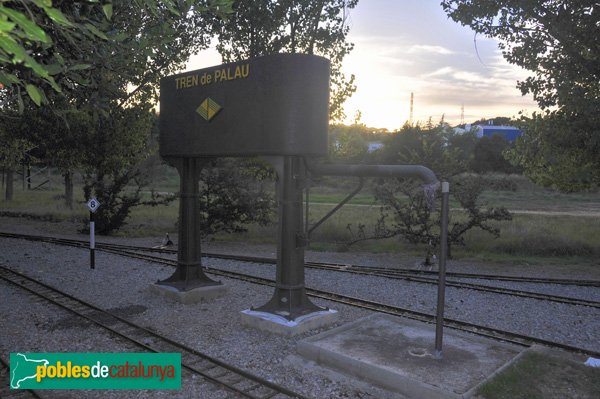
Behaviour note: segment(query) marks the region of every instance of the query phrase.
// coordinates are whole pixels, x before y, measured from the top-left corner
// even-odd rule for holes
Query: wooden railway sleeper
[[[181,360],[182,364],[186,364],[188,366],[194,367],[199,364],[203,361],[205,361],[206,360],[193,353],[185,351],[179,349],[175,351],[181,353]],[[213,365],[212,363],[208,363],[209,365]]]
[[[186,366],[187,366],[194,369],[195,370],[201,370],[212,364],[211,362],[201,357],[196,357],[196,359],[188,361],[185,362]],[[184,363],[183,358],[183,352],[182,355],[182,363]]]
[[[233,383],[230,384],[235,387],[235,388],[244,392],[251,387],[256,383],[252,380],[247,379],[242,377],[240,381]]]
[[[257,386],[250,390],[245,392],[255,397],[263,399],[264,398],[270,398],[276,395],[278,392],[269,387],[265,386],[261,384],[257,384]]]
[[[243,390],[244,393],[250,395],[250,392],[254,391],[261,387],[262,387],[262,385],[258,383],[254,383],[254,384],[247,388]]]
[[[216,365],[216,366],[204,371],[203,372],[213,378],[217,379],[225,375],[230,371],[220,366]]]
[[[212,363],[208,365],[209,366],[202,369],[198,370],[203,373],[207,373],[211,372],[214,369],[218,368],[219,366],[215,364]]]
[[[226,373],[222,375],[224,376],[216,377],[221,381],[230,385],[234,385],[238,383],[244,379],[244,377],[237,373],[230,370],[226,370]]]

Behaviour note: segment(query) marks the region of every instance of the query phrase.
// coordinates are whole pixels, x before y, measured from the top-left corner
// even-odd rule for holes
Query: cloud
[[[442,55],[452,55],[457,53],[445,47],[436,45],[412,45],[406,52],[410,54],[421,53],[430,53]]]
[[[435,71],[422,75],[422,78],[428,78],[442,76],[449,75],[454,72],[454,68],[447,66],[435,70]]]

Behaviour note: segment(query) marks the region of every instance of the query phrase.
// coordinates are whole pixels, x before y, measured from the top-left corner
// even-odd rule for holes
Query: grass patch
[[[502,231],[499,239],[479,230],[469,231],[465,237],[466,247],[455,246],[451,249],[455,259],[472,259],[499,262],[526,263],[532,264],[566,262],[587,263],[596,262],[600,254],[600,232],[597,216],[564,216],[529,214],[513,214],[513,221],[493,222]],[[345,249],[343,243],[356,239],[360,233],[359,225],[365,225],[366,236],[370,234],[379,215],[379,206],[374,204],[371,194],[366,189],[312,233],[311,250],[344,250],[374,252],[393,252],[419,256],[425,256],[426,248],[406,243],[399,237],[388,239],[361,242]],[[7,202],[0,198],[0,213],[7,216],[24,217],[56,222],[67,221],[83,224],[88,215],[81,187],[75,187],[75,205],[73,210],[66,208],[61,185],[56,185],[51,191],[23,191],[17,186],[14,193],[14,200]],[[522,179],[517,181],[517,191],[501,190],[485,192],[486,197],[491,204],[504,206],[510,209],[559,210],[583,210],[594,212],[600,209],[600,194],[594,193],[562,194],[535,187],[527,187]],[[167,206],[145,206],[133,208],[127,223],[116,235],[129,237],[158,236],[177,232],[178,200]],[[315,187],[311,192],[310,220],[312,225],[343,199],[356,183],[348,181],[347,187]],[[231,234],[221,233],[212,238],[217,240],[242,241],[258,244],[275,244],[277,235],[276,214],[274,224],[267,226],[249,225],[247,233]],[[164,187],[158,187],[158,191],[176,191],[178,182],[176,171],[169,167],[157,179],[161,181]],[[465,216],[453,210],[451,217],[455,220]]]
[[[345,193],[321,193],[317,192],[313,193],[312,190],[310,194],[310,199],[311,205],[318,204],[337,204],[341,202],[351,192]],[[359,193],[352,198],[347,204],[352,205],[371,205],[375,204],[375,198],[371,194],[367,193]]]
[[[500,228],[502,234],[498,238],[473,230],[466,234],[466,247],[460,251],[474,254],[499,254],[516,257],[595,257],[600,255],[600,231],[597,227],[596,218],[571,216],[524,215],[516,214],[511,221],[495,222],[494,225]]]
[[[526,354],[516,363],[501,373],[495,378],[480,388],[478,394],[487,399],[529,399],[600,398],[600,369],[586,366],[573,361],[534,352]]]
[[[167,233],[177,233],[177,225],[179,206],[179,201],[176,200],[167,205],[153,206],[140,206],[132,208],[130,216],[126,221],[126,225],[115,233],[116,236],[138,237],[155,236],[163,236]]]
[[[66,207],[63,192],[58,190],[38,191],[29,191],[15,190],[12,201],[0,200],[0,212],[8,216],[15,216],[28,217],[34,219],[53,221],[79,221],[86,217],[88,213],[83,196],[82,190],[76,190],[74,197],[74,209],[72,210]]]

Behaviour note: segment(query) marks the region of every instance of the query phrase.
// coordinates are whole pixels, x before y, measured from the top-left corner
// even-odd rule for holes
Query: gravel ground
[[[240,325],[238,313],[252,305],[262,304],[270,298],[273,289],[229,279],[221,279],[228,288],[226,296],[205,303],[184,305],[158,297],[149,292],[149,284],[172,274],[171,268],[99,252],[96,259],[96,269],[89,270],[89,253],[85,250],[21,240],[1,238],[0,243],[0,265],[22,272],[102,308],[113,310],[139,324],[154,330],[184,344],[313,398],[403,398],[401,396],[321,368],[300,359],[296,353],[296,343],[303,338],[319,333],[323,330],[314,330],[293,338],[286,338],[266,334]],[[47,352],[132,351],[127,344],[103,331],[73,318],[65,311],[52,305],[35,303],[30,296],[1,282],[0,312],[4,320],[0,327],[0,356],[8,358],[11,351]],[[186,384],[181,392],[157,391],[109,391],[77,393],[77,397],[127,398],[137,397],[219,398],[213,387],[200,383]],[[340,312],[339,325],[367,316],[369,312],[320,300],[319,305],[332,307]],[[52,398],[68,397],[72,393],[46,391],[45,396]]]
[[[322,398],[402,398],[397,395],[319,367],[298,357],[295,350],[297,341],[322,331],[314,330],[293,338],[283,338],[240,326],[239,311],[267,302],[273,289],[222,277],[228,291],[225,296],[206,303],[184,305],[155,296],[149,292],[149,284],[172,274],[172,268],[98,252],[95,270],[89,270],[89,251],[43,243],[0,238],[0,264],[22,272],[105,309],[110,309],[131,320],[201,351],[311,397]],[[445,316],[577,346],[600,352],[600,309],[560,304],[461,289],[447,288]],[[34,301],[19,290],[1,282],[0,309],[3,321],[0,325],[0,356],[7,359],[9,353],[19,350],[32,352],[119,351],[131,350],[128,344],[54,306]],[[412,282],[306,269],[306,282],[309,287],[329,290],[426,312],[433,313],[436,299],[436,286]],[[107,397],[111,398],[152,397],[216,398],[224,396],[211,386],[198,381],[193,384],[186,384],[181,392],[155,391],[77,391],[76,397]],[[306,260],[393,267],[413,267],[419,259],[384,254],[335,253],[307,252]],[[225,243],[205,243],[202,250],[275,257],[275,247]],[[274,278],[274,266],[224,260],[205,260],[207,266],[249,273]],[[598,300],[600,289],[565,286],[549,286],[542,289],[558,295]],[[325,301],[314,302],[340,311],[337,326],[371,314],[371,312]],[[7,219],[0,218],[0,230],[36,234],[50,234],[48,230],[40,231],[34,223],[19,225],[2,223]],[[101,237],[102,241],[111,241],[134,245],[159,245],[163,238],[127,239]],[[449,271],[481,272],[481,265],[466,262],[449,262]],[[558,270],[552,277],[597,278],[578,271],[570,272]],[[48,397],[71,397],[72,393],[45,392]],[[53,226],[68,237],[83,239],[61,227]],[[501,283],[513,289],[523,284]],[[541,275],[530,270],[528,275]],[[538,284],[526,288],[534,290]]]
[[[445,317],[473,323],[566,344],[600,352],[600,309],[591,307],[571,305],[470,290],[447,287]],[[361,275],[308,269],[306,273],[306,287],[332,291],[361,298],[434,314],[437,298],[437,286],[402,280],[394,280],[381,277],[368,277]],[[274,266],[235,262],[224,262],[212,259],[206,262],[207,266],[237,271],[262,277],[274,278]],[[578,296],[587,299],[597,299],[600,288],[580,287],[581,291]],[[579,287],[559,286],[553,290],[555,294],[566,296],[568,292],[572,293]]]
[[[528,292],[533,292],[551,295],[562,296],[577,299],[600,302],[600,287],[569,285],[532,283],[502,281],[473,279],[459,279],[451,277],[451,280],[493,287],[505,288],[522,290]]]

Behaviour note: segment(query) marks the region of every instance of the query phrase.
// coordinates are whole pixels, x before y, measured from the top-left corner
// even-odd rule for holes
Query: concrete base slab
[[[374,315],[337,328],[299,342],[298,351],[304,357],[317,363],[364,379],[375,384],[413,398],[467,398],[472,396],[478,387],[517,359],[524,348],[445,328],[442,358],[437,360],[434,356],[435,336],[435,325],[385,315]]]
[[[152,284],[150,287],[151,292],[179,302],[185,304],[190,304],[204,301],[223,296],[227,289],[225,285],[215,285],[200,287],[185,291],[181,291],[174,287],[166,285]]]
[[[271,313],[256,311],[248,309],[241,312],[241,321],[243,325],[279,335],[290,337],[317,328],[330,324],[337,320],[338,314],[336,310],[326,310],[314,312],[297,318],[291,321],[283,317]]]

